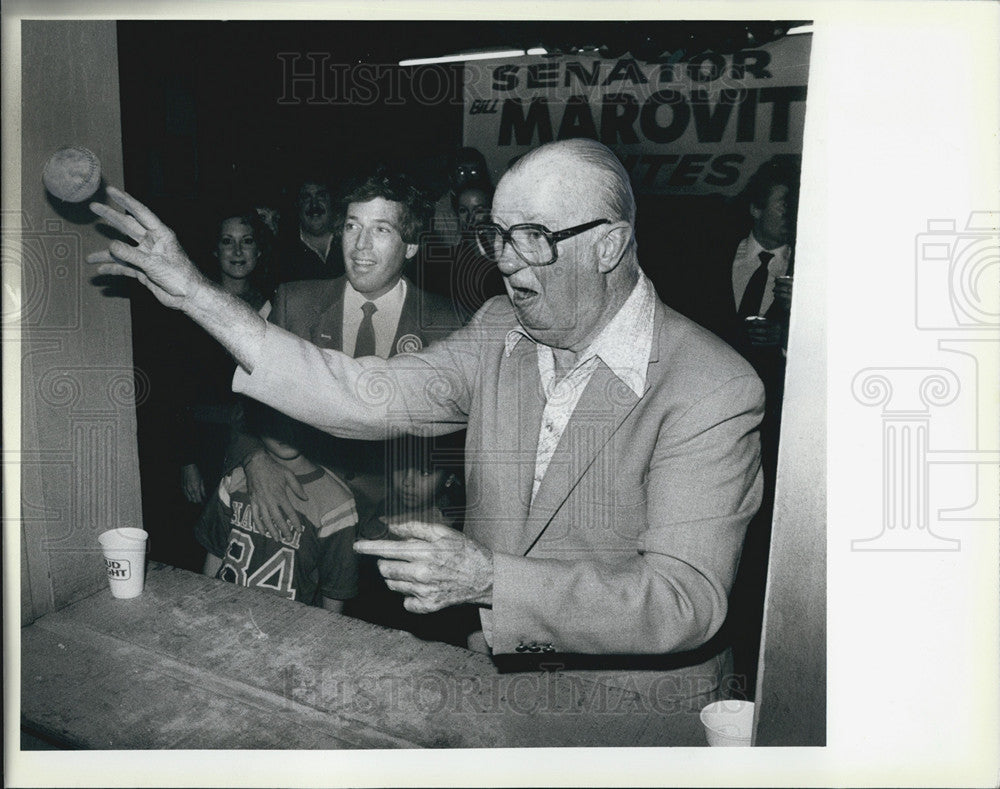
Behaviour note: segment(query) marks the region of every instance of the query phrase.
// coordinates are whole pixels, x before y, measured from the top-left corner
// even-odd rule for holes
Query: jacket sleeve
[[[661,425],[649,462],[644,494],[634,501],[637,518],[645,511],[644,525],[632,550],[551,558],[495,554],[493,605],[483,620],[494,653],[511,653],[523,644],[549,645],[556,652],[600,654],[660,654],[696,648],[709,639],[723,623],[747,524],[759,507],[763,488],[757,427],[763,414],[763,390],[757,377],[749,373],[734,378],[691,405],[681,416]]]
[[[382,440],[402,432],[437,435],[456,431],[466,424],[481,355],[491,351],[502,352],[503,344],[490,337],[493,333],[480,320],[415,353],[400,354],[385,360],[374,357],[355,359],[339,351],[322,349],[274,325],[267,324],[262,351],[251,375],[238,368],[233,380],[234,391],[248,395],[318,429],[343,438]]]

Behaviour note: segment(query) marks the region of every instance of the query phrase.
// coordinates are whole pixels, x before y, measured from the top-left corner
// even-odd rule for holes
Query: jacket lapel
[[[523,338],[514,347],[509,357],[503,357],[500,362],[497,392],[497,402],[491,438],[493,445],[484,448],[489,456],[495,458],[496,448],[504,448],[501,461],[483,469],[483,473],[496,477],[490,486],[502,500],[497,504],[503,508],[505,521],[518,526],[500,530],[506,538],[505,552],[515,552],[523,539],[523,525],[528,517],[538,435],[544,401],[539,376],[535,343]]]
[[[322,348],[340,350],[351,353],[353,349],[344,349],[342,332],[343,320],[345,281],[344,277],[330,281],[327,293],[315,303],[315,320],[312,324],[311,335],[312,342]]]
[[[600,360],[562,435],[530,508],[517,552],[526,556],[538,541],[573,491],[641,399]],[[665,322],[662,306],[658,301],[654,317],[654,329],[643,397],[649,390],[652,382],[659,373],[659,332]],[[535,427],[535,444],[540,420],[540,415]],[[529,499],[533,471],[528,480]]]

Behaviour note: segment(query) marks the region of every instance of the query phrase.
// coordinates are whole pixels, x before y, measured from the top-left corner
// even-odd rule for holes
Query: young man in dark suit
[[[782,278],[791,274],[799,174],[795,164],[776,158],[765,163],[752,176],[743,196],[751,224],[749,233],[743,238],[726,233],[726,228],[715,227],[713,234],[702,233],[702,243],[696,242],[689,254],[705,267],[692,284],[692,316],[735,348],[763,374],[768,373],[767,364],[771,357],[782,357],[782,323],[786,320],[791,300],[791,283]],[[748,321],[752,316],[762,320]]]
[[[422,291],[402,275],[405,263],[416,254],[429,217],[429,205],[421,193],[400,175],[380,172],[355,185],[340,201],[341,243],[346,274],[335,279],[292,281],[278,287],[267,315],[268,321],[324,348],[342,350],[356,357],[377,356],[385,359],[400,353],[417,351],[432,341],[446,336],[461,324],[457,311],[448,299]],[[291,493],[301,493],[294,481],[270,460],[257,443],[243,434],[230,450],[230,460],[246,469],[255,516],[268,528],[280,533],[288,519],[294,521]],[[383,443],[337,439],[314,430],[310,436],[313,450],[319,459],[348,481],[360,501],[378,501],[384,491]]]

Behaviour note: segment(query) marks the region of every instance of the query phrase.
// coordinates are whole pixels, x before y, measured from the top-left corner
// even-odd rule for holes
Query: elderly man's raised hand
[[[452,605],[467,603],[492,604],[493,576],[493,556],[490,550],[455,530],[443,525],[414,521],[389,524],[389,529],[399,540],[360,540],[355,543],[355,552],[380,556],[378,567],[389,588],[405,595],[404,608],[415,613],[430,613]]]
[[[107,249],[87,255],[88,262],[98,264],[98,273],[106,275],[122,275],[137,279],[150,290],[159,301],[170,308],[180,309],[186,298],[192,295],[204,279],[181,247],[173,231],[162,223],[147,207],[124,192],[108,186],[107,195],[124,210],[120,211],[101,203],[91,203],[89,208],[109,225],[137,243],[133,245],[120,241],[112,241]]]

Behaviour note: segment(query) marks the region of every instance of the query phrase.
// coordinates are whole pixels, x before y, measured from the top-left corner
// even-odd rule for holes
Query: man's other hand
[[[190,503],[199,504],[204,502],[206,493],[203,478],[196,464],[193,463],[182,466],[182,490],[186,498]]]
[[[777,277],[773,290],[775,301],[779,303],[785,311],[790,311],[791,307],[792,297],[793,281],[791,277]]]
[[[492,604],[493,574],[493,560],[491,551],[458,531],[443,525],[414,521],[388,525],[390,530],[399,540],[360,540],[355,543],[355,552],[379,556],[378,567],[389,588],[405,595],[404,608],[415,613],[430,613],[452,605],[465,603]]]

